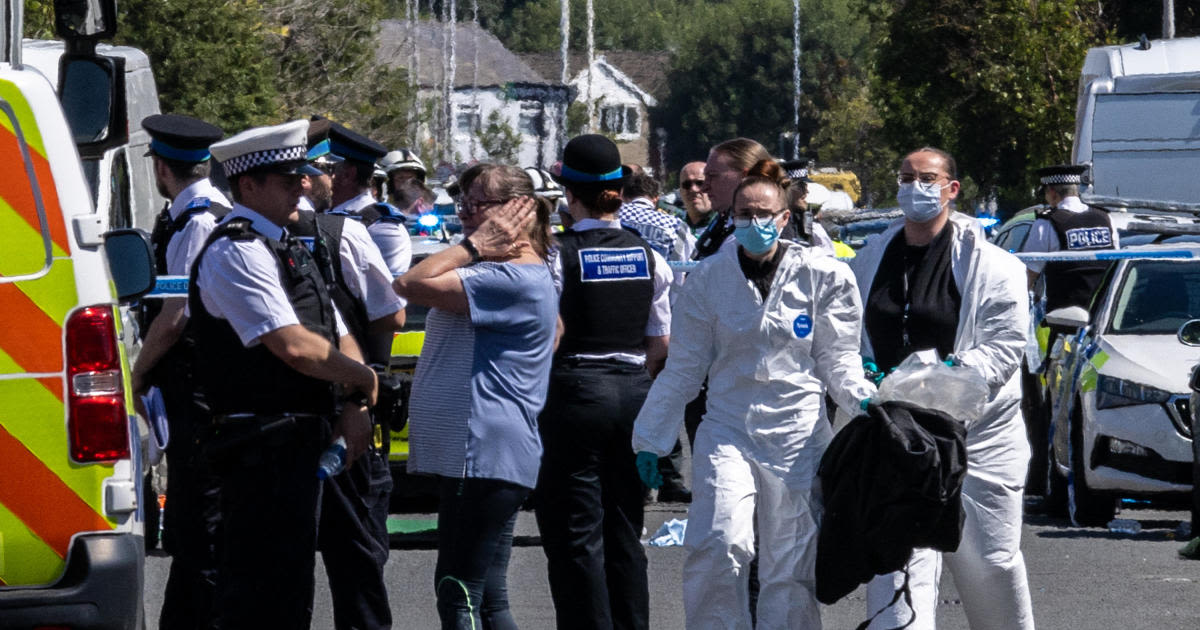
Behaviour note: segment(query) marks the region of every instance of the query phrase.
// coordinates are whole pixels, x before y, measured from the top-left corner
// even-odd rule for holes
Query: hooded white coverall
[[[757,629],[820,628],[820,615],[814,588],[816,543],[822,508],[815,471],[833,432],[821,409],[826,388],[839,404],[855,410],[875,389],[864,377],[859,352],[861,309],[856,284],[848,266],[823,252],[791,243],[778,266],[765,303],[739,266],[736,246],[727,246],[698,265],[687,280],[673,309],[672,344],[665,369],[655,381],[634,425],[633,450],[668,454],[678,435],[686,404],[693,399],[708,376],[707,411],[697,433],[693,461],[693,494],[685,543],[689,554],[682,571],[687,628],[749,629],[748,568],[754,552],[753,518],[758,508],[760,593],[757,605]]]
[[[935,614],[942,559],[950,567],[971,629],[1032,629],[1034,624],[1026,571],[1020,547],[1024,485],[1030,453],[1021,412],[1020,362],[1024,353],[1029,318],[1025,268],[1015,257],[986,241],[975,219],[952,211],[946,229],[954,229],[951,252],[953,278],[962,296],[953,354],[962,364],[980,372],[992,392],[980,418],[967,427],[968,463],[962,498],[965,515],[963,535],[957,552],[941,554],[929,549],[916,550],[909,562],[910,586],[917,618],[910,630],[935,629]],[[860,251],[852,263],[864,303],[867,299],[884,251],[905,223],[899,220]],[[884,607],[904,580],[901,572],[876,577],[867,587],[867,615],[872,615]],[[912,614],[902,600],[875,619],[869,629],[898,627],[907,622]],[[862,344],[864,356],[874,356],[865,329]]]

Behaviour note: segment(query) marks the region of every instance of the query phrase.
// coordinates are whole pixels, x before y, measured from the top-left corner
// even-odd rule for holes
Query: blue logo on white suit
[[[651,278],[648,255],[645,249],[638,247],[632,248],[591,248],[579,250],[579,255],[581,270],[581,282],[595,282]]]
[[[793,331],[797,338],[805,338],[812,332],[812,319],[806,314],[801,314],[796,317],[793,322]]]

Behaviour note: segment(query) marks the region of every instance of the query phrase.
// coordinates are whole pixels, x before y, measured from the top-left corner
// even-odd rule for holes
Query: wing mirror
[[[1200,319],[1194,319],[1184,323],[1177,332],[1177,337],[1181,343],[1190,346],[1200,346]]]
[[[1050,325],[1063,328],[1074,329],[1082,328],[1088,325],[1089,315],[1086,309],[1078,306],[1072,306],[1070,307],[1061,308],[1048,312],[1045,316],[1045,322]]]
[[[104,248],[119,301],[126,302],[139,298],[154,289],[156,285],[156,265],[149,237],[140,229],[126,228],[110,231],[104,235]]]

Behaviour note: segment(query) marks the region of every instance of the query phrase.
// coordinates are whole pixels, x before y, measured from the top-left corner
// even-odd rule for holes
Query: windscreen
[[[1200,265],[1195,262],[1173,262],[1144,260],[1133,262],[1128,266],[1116,299],[1114,313],[1109,328],[1109,332],[1121,334],[1174,334],[1182,324],[1192,319],[1200,318]]]
[[[1200,199],[1200,180],[1195,176],[1200,170],[1200,92],[1121,94],[1097,94],[1092,132],[1092,174],[1095,194],[1130,198],[1192,202]]]

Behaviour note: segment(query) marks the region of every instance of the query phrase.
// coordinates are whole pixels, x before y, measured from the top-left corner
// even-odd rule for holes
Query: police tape
[[[1128,250],[1113,250],[1074,252],[1013,253],[1023,262],[1111,261],[1116,260],[1145,259],[1200,260],[1200,248],[1194,249]],[[155,289],[144,297],[152,299],[160,299],[174,297],[186,297],[188,293],[188,276],[161,276],[157,279]],[[701,261],[667,261],[671,270],[689,272],[699,265]],[[838,258],[843,261],[854,260],[851,258]]]

